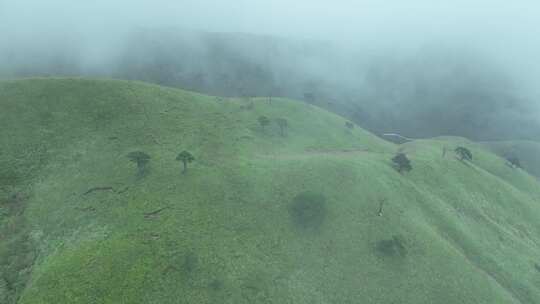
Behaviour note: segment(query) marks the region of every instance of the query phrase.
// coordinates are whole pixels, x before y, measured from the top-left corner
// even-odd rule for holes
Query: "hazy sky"
[[[539,31],[540,2],[532,0],[525,1],[477,0],[355,0],[231,0],[227,1],[191,0],[91,0],[0,0],[0,22],[3,26],[7,25],[31,29],[63,28],[67,30],[80,30],[101,29],[105,27],[123,29],[135,26],[161,26],[176,25],[220,31],[260,32],[333,38],[353,34],[372,38],[387,34],[397,35],[426,36],[470,36],[483,35],[496,36],[521,35],[525,32]]]
[[[495,56],[504,64],[511,67],[517,75],[522,70],[527,73],[526,79],[536,82],[540,73],[540,1],[528,0],[383,0],[235,0],[224,1],[194,0],[26,0],[0,0],[0,43],[9,43],[9,39],[44,39],[47,35],[84,37],[92,41],[102,41],[106,43],[115,39],[117,35],[138,27],[183,27],[216,31],[234,31],[329,39],[363,46],[402,49],[421,47],[427,44],[455,45],[480,49],[487,54]]]

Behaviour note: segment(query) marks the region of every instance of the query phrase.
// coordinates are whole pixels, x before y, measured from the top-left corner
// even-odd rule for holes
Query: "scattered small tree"
[[[258,121],[261,126],[264,132],[266,126],[270,124],[270,121],[268,117],[264,116],[259,116],[258,119]]]
[[[520,162],[520,160],[515,156],[510,156],[506,158],[511,167],[516,168],[522,168]]]
[[[280,135],[283,136],[285,135],[285,130],[288,126],[288,122],[287,119],[283,118],[278,118],[277,117],[276,122],[280,129]]]
[[[410,161],[404,153],[400,152],[399,153],[395,155],[392,159],[392,161],[394,164],[398,172],[401,173],[404,171],[408,171],[412,170],[412,165],[411,167]]]
[[[187,164],[190,163],[195,160],[194,156],[189,152],[184,150],[185,151],[180,152],[176,158],[177,161],[182,161],[183,165],[183,169],[182,173],[184,174],[186,172],[187,168]]]
[[[149,155],[141,151],[135,151],[127,154],[128,159],[133,162],[137,164],[137,176],[141,177],[145,175],[147,171],[147,165],[149,162],[151,158]]]
[[[354,128],[354,124],[352,122],[348,121],[347,122],[346,120],[345,125],[348,129],[352,129]]]
[[[461,161],[465,160],[472,161],[472,154],[470,150],[464,147],[460,147],[462,146],[455,148],[455,152],[458,156]]]

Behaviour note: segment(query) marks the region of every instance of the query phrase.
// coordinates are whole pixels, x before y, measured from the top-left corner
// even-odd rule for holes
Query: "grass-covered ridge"
[[[520,160],[523,169],[540,179],[540,142],[520,140],[514,141],[503,141],[483,142],[482,144],[486,146],[490,150],[504,158],[515,157]]]
[[[357,127],[347,128],[345,119],[307,104],[283,99],[223,99],[133,82],[73,79],[34,79],[0,82],[0,172],[1,190],[0,299],[21,303],[538,303],[540,299],[540,207],[538,182],[522,170],[508,167],[503,159],[462,138],[442,138],[413,142],[396,147]],[[413,169],[400,175],[392,166],[391,159],[399,149],[409,156]],[[136,165],[125,156],[139,150],[151,156],[144,175],[138,175]],[[452,151],[462,145],[473,151],[473,162],[458,161]],[[177,155],[187,149],[195,158],[184,174]],[[288,123],[283,136],[274,120],[283,117]],[[258,122],[259,116],[267,116],[273,123],[263,129]]]

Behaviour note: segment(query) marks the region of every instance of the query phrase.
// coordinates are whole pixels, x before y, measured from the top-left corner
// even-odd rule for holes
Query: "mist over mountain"
[[[523,5],[483,1],[436,4],[420,0],[383,5],[374,1],[338,1],[332,4],[322,1],[310,2],[260,1],[252,2],[158,1],[151,6],[143,2],[103,1],[81,4],[60,0],[45,2],[26,0],[0,5],[0,78],[48,76],[89,76],[138,80],[222,96],[281,96],[304,100],[345,116],[378,135],[388,132],[398,133],[411,137],[429,137],[441,135],[460,135],[476,140],[540,139],[539,91],[535,84],[540,76],[536,50],[540,50],[534,16],[540,10],[537,5]]]
[[[300,304],[387,303],[417,304],[540,303],[540,86],[540,3],[536,1],[468,0],[439,1],[425,0],[211,0],[0,0],[0,304],[174,303],[223,304],[290,303]]]
[[[146,29],[132,32],[103,58],[80,47],[70,39],[49,40],[46,48],[36,41],[31,49],[25,45],[3,46],[3,77],[73,76],[110,77],[143,81],[221,96],[280,96],[304,100],[343,115],[377,134],[396,132],[411,137],[429,137],[441,135],[458,135],[477,140],[516,139],[538,139],[540,131],[534,100],[522,93],[510,74],[504,67],[474,51],[461,48],[448,49],[435,46],[428,46],[418,51],[396,56],[389,52],[372,53],[358,48],[348,48],[322,40],[298,40],[265,35],[202,32],[177,29]]]

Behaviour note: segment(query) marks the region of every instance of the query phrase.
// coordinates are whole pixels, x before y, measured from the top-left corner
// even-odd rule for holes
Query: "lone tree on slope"
[[[147,171],[147,165],[149,162],[151,157],[147,154],[141,151],[135,151],[127,154],[128,159],[133,162],[137,163],[137,170],[138,168],[137,176],[141,177],[145,175]]]
[[[178,154],[178,155],[176,158],[177,161],[182,161],[183,163],[183,168],[182,172],[183,174],[186,172],[187,168],[187,164],[190,163],[195,160],[194,156],[189,152],[185,150]]]
[[[287,127],[288,127],[288,123],[287,119],[283,118],[278,118],[277,117],[276,122],[280,129],[280,135],[283,136],[284,136],[285,132],[284,132]]]
[[[508,162],[512,168],[522,168],[520,162],[519,158],[518,158],[515,156],[510,156],[506,158]]]
[[[392,159],[392,161],[398,172],[401,173],[404,171],[408,171],[412,170],[412,165],[411,167],[410,161],[404,153],[400,152],[399,153],[395,155]]]
[[[470,150],[464,147],[460,147],[462,146],[455,148],[455,152],[458,156],[461,161],[465,160],[472,161],[472,154]]]
[[[348,121],[347,122],[346,120],[345,125],[348,129],[352,129],[354,128],[354,124],[352,122]]]
[[[261,126],[264,132],[266,126],[270,124],[270,121],[268,117],[264,116],[259,116],[258,119],[258,121]]]

